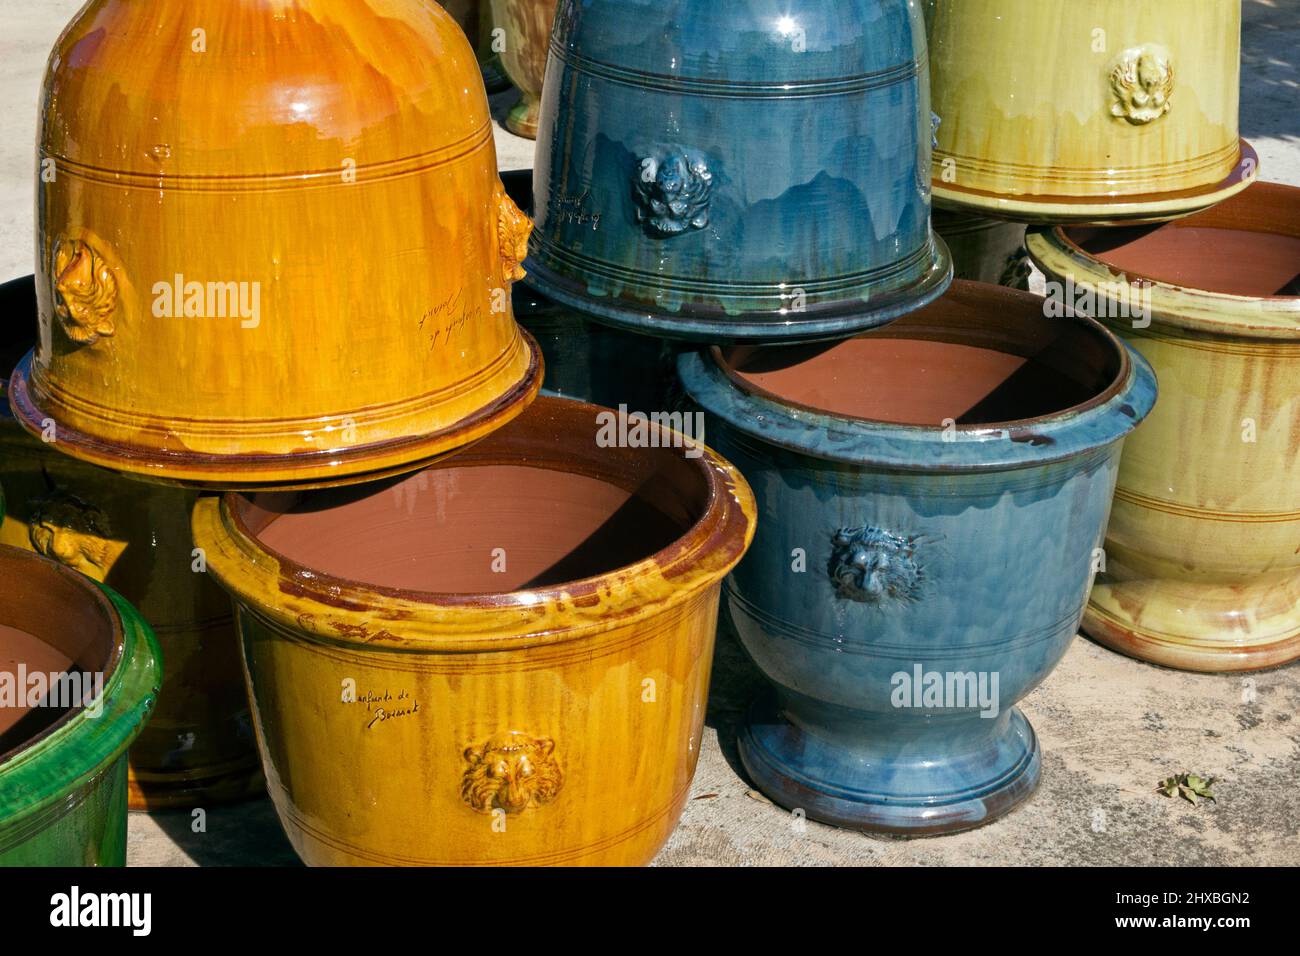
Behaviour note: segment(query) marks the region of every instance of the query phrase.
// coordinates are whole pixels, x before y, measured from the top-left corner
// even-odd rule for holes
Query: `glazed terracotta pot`
[[[1028,290],[1032,269],[1024,244],[1026,227],[1022,224],[936,209],[933,214],[933,228],[949,248],[952,258],[955,278],[981,282]]]
[[[975,214],[1032,222],[1096,221],[1168,218],[1211,206],[1245,187],[1257,171],[1257,156],[1238,136],[1241,4],[1234,0],[925,0],[933,106],[939,120],[933,170],[935,204]]]
[[[930,120],[924,30],[919,9],[907,0],[835,4],[757,0],[727,3],[665,4],[648,0],[563,0],[557,12],[539,123],[534,186],[538,201],[526,268],[535,287],[550,298],[620,328],[700,341],[827,339],[888,322],[940,295],[951,277],[947,251],[929,230]]]
[[[212,487],[323,484],[406,471],[483,436],[518,413],[540,386],[541,366],[511,317],[507,286],[516,278],[530,224],[505,196],[497,177],[489,112],[473,53],[450,15],[420,0],[301,0],[288,7],[276,1],[91,0],[61,35],[46,73],[39,145],[37,263],[40,334],[34,354],[16,370],[10,396],[16,415],[34,433],[53,420],[62,452],[157,481]]]
[[[879,331],[823,347],[717,350],[684,356],[679,366],[687,390],[711,414],[709,435],[754,486],[762,519],[753,549],[727,581],[727,607],[741,641],[774,688],[753,706],[740,732],[740,756],[759,789],[782,805],[837,825],[908,835],[936,834],[978,826],[1009,810],[1030,795],[1040,776],[1040,744],[1017,702],[1049,675],[1075,635],[1086,601],[1094,550],[1101,544],[1123,437],[1149,412],[1156,385],[1149,367],[1098,324],[1084,318],[1044,320],[1038,296],[960,281],[940,302]]]
[[[127,750],[153,707],[161,675],[160,651],[147,625],[122,597],[63,566],[23,550],[0,545],[0,866],[120,866],[125,864],[127,809]]]
[[[505,29],[505,47],[501,57],[506,73],[522,95],[522,99],[508,114],[506,125],[513,133],[534,140],[537,135],[540,99],[557,0],[491,0],[494,22]]]
[[[241,670],[231,604],[227,595],[194,564],[189,516],[198,494],[187,490],[139,484],[56,452],[53,446],[26,434],[7,413],[7,406],[0,409],[0,479],[10,490],[10,508],[0,528],[0,543],[33,550],[113,587],[148,619],[165,654],[167,688],[130,751],[129,803],[133,810],[203,805],[260,794],[263,784]],[[29,349],[36,322],[34,282],[28,277],[0,285],[0,337],[19,341],[21,353]],[[0,357],[14,349],[0,346]],[[0,399],[6,385],[0,378]]]
[[[1167,666],[1203,671],[1250,670],[1300,658],[1300,414],[1300,188],[1260,183],[1213,210],[1154,229],[1045,229],[1031,233],[1029,249],[1056,288],[1099,315],[1152,363],[1161,381],[1161,400],[1149,423],[1134,437],[1125,456],[1106,545],[1106,566],[1094,589],[1083,629],[1106,646]]]
[[[721,579],[746,550],[754,528],[753,496],[731,466],[697,444],[693,449],[600,447],[601,408],[545,397],[511,425],[454,458],[406,479],[352,489],[228,496],[199,502],[194,533],[219,581],[234,594],[268,787],[293,846],[308,864],[645,864],[657,853],[683,809],[699,751]],[[670,433],[656,425],[651,432],[666,444]]]
[[[545,373],[542,392],[614,408],[624,404],[630,412],[670,411],[678,408],[682,397],[676,374],[676,359],[683,346],[670,340],[633,333],[593,322],[577,310],[552,301],[533,289],[526,280],[513,286],[513,307],[518,321],[536,340],[543,354]],[[532,210],[532,171],[518,170],[503,172],[501,177],[508,194],[521,209]]]

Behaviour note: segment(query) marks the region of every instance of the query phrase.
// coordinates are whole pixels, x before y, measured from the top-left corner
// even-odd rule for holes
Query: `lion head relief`
[[[1125,120],[1134,125],[1146,125],[1163,116],[1170,110],[1174,83],[1174,70],[1168,55],[1154,48],[1145,47],[1124,52],[1111,74],[1112,91],[1116,99],[1111,111],[1114,116]]]
[[[112,317],[117,304],[118,286],[112,269],[104,257],[84,240],[61,238],[55,243],[53,269],[56,315],[69,339],[80,344],[89,344],[114,334],[115,327]]]
[[[562,772],[554,754],[555,742],[548,737],[538,737],[515,731],[497,733],[481,745],[465,748],[464,757],[468,765],[463,775],[461,787],[462,799],[474,810],[486,813],[498,808],[508,813],[516,813],[548,803],[558,794],[563,782]]]
[[[36,551],[96,580],[103,581],[110,567],[110,531],[106,516],[99,508],[66,491],[55,490],[46,497],[34,500],[29,525],[29,540]]]
[[[502,192],[498,196],[498,245],[503,267],[503,274],[506,281],[511,282],[523,279],[526,274],[521,264],[527,256],[528,242],[533,225],[531,219],[521,211],[509,196]]]

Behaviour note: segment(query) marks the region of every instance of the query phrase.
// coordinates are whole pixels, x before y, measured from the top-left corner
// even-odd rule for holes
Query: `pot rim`
[[[1118,356],[1119,368],[1110,385],[1087,401],[1048,415],[1005,422],[955,426],[956,440],[944,440],[944,426],[899,424],[834,413],[789,401],[741,379],[724,361],[718,346],[680,356],[677,369],[687,391],[708,412],[722,419],[730,427],[764,443],[825,460],[913,473],[963,473],[1001,471],[1060,462],[1122,439],[1151,412],[1156,396],[1156,375],[1145,359],[1099,322],[1085,317],[1071,315],[1051,321],[1068,321],[1083,325],[1110,345]],[[1046,301],[1032,293],[958,279],[949,296],[998,295],[1027,303]]]
[[[130,603],[106,585],[98,583],[50,559],[16,548],[0,545],[0,561],[29,562],[36,573],[61,575],[94,601],[111,622],[115,646],[101,695],[103,711],[93,718],[82,707],[71,710],[52,725],[0,758],[0,778],[5,796],[0,802],[0,851],[6,848],[6,829],[25,816],[61,800],[91,781],[123,754],[138,735],[155,704],[162,677],[161,651],[150,628]],[[18,836],[21,843],[29,834]]]
[[[483,593],[422,592],[375,585],[321,573],[299,565],[258,542],[241,515],[239,492],[199,499],[192,518],[195,544],[206,551],[208,568],[247,612],[321,643],[384,650],[431,653],[482,653],[556,645],[663,612],[721,581],[747,550],[754,534],[756,507],[752,492],[739,471],[706,446],[700,459],[686,459],[699,469],[708,489],[701,515],[673,543],[640,561],[594,576],[542,588]],[[606,409],[573,399],[539,398],[539,411],[552,407],[560,415],[591,416]],[[454,467],[468,459],[455,457],[431,467]],[[533,467],[554,467],[534,460]],[[658,425],[661,436],[671,431]]]
[[[1069,236],[1066,225],[1030,228],[1025,245],[1033,261],[1052,281],[1072,277],[1076,285],[1101,295],[1098,286],[1127,283],[1149,289],[1152,299],[1152,325],[1220,336],[1300,342],[1300,295],[1249,296],[1205,290],[1162,280],[1146,274],[1117,271],[1102,258],[1086,251]],[[1273,205],[1272,200],[1288,200],[1300,210],[1300,188],[1274,183],[1258,182],[1235,201]],[[1274,230],[1235,229],[1230,231],[1279,233]]]
[[[1241,193],[1249,187],[1259,166],[1258,153],[1249,141],[1240,137],[1240,156],[1232,172],[1221,182],[1191,189],[1141,194],[1129,193],[1091,197],[1033,194],[1010,194],[973,189],[943,182],[937,175],[932,181],[934,207],[947,211],[1037,225],[1074,224],[1108,224],[1117,225],[1167,221],[1205,211]]]

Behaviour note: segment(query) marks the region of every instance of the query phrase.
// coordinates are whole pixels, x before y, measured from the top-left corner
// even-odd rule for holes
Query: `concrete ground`
[[[962,835],[917,841],[880,839],[796,819],[751,790],[737,759],[734,728],[749,698],[763,682],[733,637],[720,634],[705,739],[691,800],[677,829],[656,861],[660,865],[801,865],[890,864],[1239,866],[1300,863],[1300,664],[1245,677],[1190,675],[1132,661],[1079,638],[1052,676],[1022,704],[1044,746],[1043,782],[1035,796],[1010,816],[988,827]],[[40,80],[48,49],[82,0],[0,0],[0,281],[32,272],[34,133]],[[1245,0],[1242,130],[1260,152],[1263,179],[1300,184],[1300,0]],[[268,799],[208,811],[206,834],[192,834],[188,814],[131,815],[129,854],[131,865],[295,864]],[[1156,781],[1183,770],[1215,777],[1218,803],[1194,806],[1154,794]],[[532,144],[498,129],[498,152],[503,170],[531,166]],[[494,97],[494,115],[503,117],[515,94]]]

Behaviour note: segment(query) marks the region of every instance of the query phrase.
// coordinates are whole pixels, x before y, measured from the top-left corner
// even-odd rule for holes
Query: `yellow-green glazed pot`
[[[1162,394],[1153,414],[1126,446],[1105,548],[1105,566],[1097,578],[1083,626],[1088,635],[1114,649],[1166,666],[1199,671],[1251,670],[1284,664],[1300,654],[1300,188],[1260,183],[1213,210],[1163,226],[1123,229],[1059,228],[1031,231],[1028,250],[1049,278],[1049,292],[1101,318],[1145,356],[1157,372]]]
[[[9,489],[9,510],[0,526],[0,544],[36,551],[119,591],[150,623],[167,659],[167,688],[130,751],[129,800],[131,809],[203,806],[255,795],[264,790],[240,664],[231,604],[227,595],[204,572],[201,556],[193,553],[189,516],[199,494],[183,489],[134,481],[57,452],[58,428],[49,429],[48,443],[26,433],[0,401],[0,481]],[[32,276],[0,284],[0,361],[31,349],[36,329],[36,301]],[[0,374],[0,400],[5,396],[7,366]]]
[[[1257,157],[1238,137],[1241,0],[924,0],[929,42],[932,98],[937,140],[933,161],[935,206],[1027,222],[1055,222],[1165,219],[1206,208],[1244,188],[1256,172]]]
[[[668,447],[674,435],[661,425],[629,424],[621,440],[608,411],[572,400],[542,397],[518,421],[434,468],[404,478],[338,491],[232,494],[200,501],[193,518],[196,543],[207,551],[210,569],[235,598],[264,771],[283,826],[299,855],[311,865],[647,864],[663,844],[684,806],[699,753],[721,580],[745,552],[755,529],[752,493],[735,469],[702,446]],[[634,447],[633,427],[661,447]]]
[[[162,670],[160,651],[146,624],[122,597],[57,563],[22,550],[0,545],[0,866],[124,866],[127,822],[127,749],[147,718],[157,694]]]

